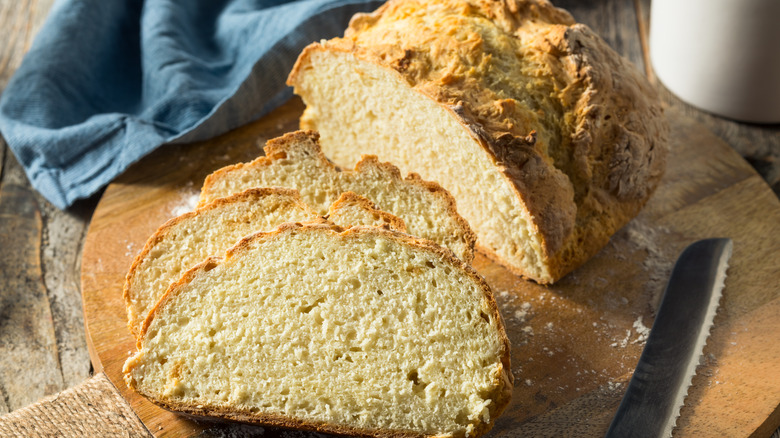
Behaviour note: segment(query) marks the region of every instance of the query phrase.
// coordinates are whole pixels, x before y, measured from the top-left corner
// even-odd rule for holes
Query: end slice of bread
[[[128,325],[132,333],[137,336],[143,322],[154,305],[163,295],[170,285],[189,269],[210,256],[220,255],[245,236],[260,231],[269,231],[286,222],[312,222],[323,221],[319,214],[305,204],[296,190],[283,188],[252,188],[240,193],[219,199],[193,211],[172,219],[159,228],[148,240],[144,248],[136,258],[126,278],[124,289],[124,297],[128,315]],[[345,193],[330,209],[331,222],[346,228],[356,225],[375,225],[402,232],[406,229],[402,220],[388,213],[376,209],[369,200],[353,193]]]
[[[126,277],[123,294],[128,314],[128,325],[133,334],[138,335],[143,322],[154,305],[163,295],[170,285],[188,270],[208,257],[222,254],[242,238],[257,231],[270,230],[285,222],[303,222],[321,219],[319,215],[302,201],[299,194],[294,190],[282,188],[254,188],[231,196],[215,200],[211,203],[167,221],[148,239],[143,249],[135,259]]]
[[[372,227],[354,227],[348,230],[328,224],[286,224],[272,232],[263,232],[247,237],[220,258],[210,258],[185,274],[161,299],[144,324],[139,350],[124,367],[127,385],[150,400],[172,410],[262,424],[364,436],[478,436],[486,433],[510,400],[512,385],[508,340],[490,287],[472,268],[431,242]]]
[[[436,183],[424,181],[414,173],[402,179],[399,169],[388,163],[380,163],[375,156],[363,156],[352,171],[341,171],[331,163],[321,151],[318,141],[320,135],[313,131],[297,131],[269,141],[265,147],[265,156],[248,163],[242,163],[222,168],[207,177],[201,192],[200,204],[252,187],[282,186],[297,189],[306,203],[323,215],[327,214],[328,208],[344,192],[351,191],[372,201],[379,209],[397,216],[403,220],[409,234],[430,240],[452,251],[461,259],[469,263],[473,260],[476,236],[467,223],[457,212],[454,198],[444,189]]]

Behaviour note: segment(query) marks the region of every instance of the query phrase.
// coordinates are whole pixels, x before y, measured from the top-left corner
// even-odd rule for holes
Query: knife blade
[[[625,394],[605,437],[670,437],[711,329],[721,296],[733,245],[730,239],[717,238],[698,241],[687,247],[676,262],[645,346]]]

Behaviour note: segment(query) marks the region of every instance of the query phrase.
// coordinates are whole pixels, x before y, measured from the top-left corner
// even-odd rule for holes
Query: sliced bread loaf
[[[424,181],[415,174],[411,174],[404,179],[396,167],[388,163],[381,163],[373,156],[363,156],[352,171],[341,171],[330,162],[320,150],[317,133],[310,131],[297,131],[269,141],[265,147],[265,156],[248,163],[241,163],[220,169],[207,177],[201,192],[201,204],[252,187],[282,186],[297,189],[306,203],[323,215],[327,214],[328,208],[344,192],[351,191],[369,199],[380,209],[402,219],[409,234],[430,240],[452,251],[457,256],[468,263],[472,262],[474,244],[476,237],[466,221],[457,213],[454,200],[448,192],[435,183]]]
[[[547,284],[553,282],[588,259],[607,243],[610,236],[638,212],[660,181],[665,162],[668,129],[657,94],[644,76],[584,25],[576,24],[569,14],[544,0],[390,0],[373,13],[355,15],[344,37],[312,44],[303,51],[288,80],[307,105],[300,122],[301,128],[319,130],[324,153],[340,166],[350,167],[364,154],[374,154],[399,166],[402,172],[417,172],[425,179],[437,181],[457,199],[458,210],[478,234],[478,247],[519,274]]]
[[[193,211],[172,219],[159,228],[147,241],[144,248],[134,261],[127,275],[123,293],[128,315],[128,324],[132,332],[137,335],[148,313],[170,285],[189,269],[209,256],[220,255],[243,237],[255,232],[272,230],[282,223],[321,221],[322,217],[303,202],[296,190],[283,188],[254,188],[224,198],[220,198]],[[403,221],[388,213],[375,209],[369,200],[354,194],[346,194],[330,208],[330,222],[347,228],[356,225],[376,225],[399,231],[404,231]]]
[[[330,225],[285,224],[275,231],[248,236],[220,258],[211,258],[186,273],[160,300],[144,324],[138,352],[127,361],[124,369],[127,385],[150,400],[169,409],[248,422],[362,436],[479,436],[486,432],[509,402],[512,389],[508,340],[490,288],[473,269],[437,245],[407,235],[365,226],[346,230]]]

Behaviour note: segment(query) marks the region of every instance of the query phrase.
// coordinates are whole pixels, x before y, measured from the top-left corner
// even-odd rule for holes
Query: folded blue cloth
[[[184,143],[206,139],[257,119],[292,96],[284,81],[301,49],[310,42],[341,35],[351,16],[356,12],[373,10],[383,2],[372,0],[302,0],[298,1],[264,0],[60,0],[54,6],[28,54],[0,98],[0,131],[26,172],[33,186],[57,207],[63,208],[98,191],[127,167],[166,142]]]

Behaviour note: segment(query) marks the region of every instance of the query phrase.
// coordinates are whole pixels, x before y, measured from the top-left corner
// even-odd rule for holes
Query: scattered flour
[[[514,314],[514,318],[518,320],[520,322],[525,322],[531,309],[531,304],[527,302],[525,302],[520,306],[520,310],[515,311]]]
[[[623,230],[629,242],[639,249],[644,249],[647,253],[647,257],[643,263],[644,270],[648,273],[649,277],[645,287],[653,296],[651,303],[653,310],[657,310],[660,299],[676,258],[670,251],[674,251],[668,245],[664,245],[664,237],[671,232],[666,228],[654,226],[640,219],[630,221]]]
[[[198,203],[199,199],[199,193],[187,194],[189,195],[184,196],[182,201],[171,209],[171,216],[179,216],[188,212],[193,211],[196,207]]]
[[[645,326],[642,321],[642,317],[641,315],[637,317],[637,320],[632,324],[638,335],[638,336],[632,343],[636,344],[638,343],[642,343],[646,342],[650,332],[650,328]]]
[[[129,242],[126,247],[127,251],[126,250],[125,256],[131,256],[135,255],[135,246],[133,242]]]
[[[620,347],[621,348],[625,348],[629,343],[634,344],[640,344],[646,342],[650,332],[650,328],[645,326],[642,321],[642,317],[641,315],[636,318],[633,324],[633,328],[636,332],[637,337],[631,342],[632,330],[628,329],[625,336],[622,340],[611,343],[610,346],[614,348]]]
[[[632,333],[631,329],[626,331],[626,336],[619,342],[613,342],[613,343],[609,345],[614,348],[618,347],[622,348],[626,347],[630,339]]]
[[[621,348],[625,348],[625,347],[628,343],[632,333],[630,329],[626,331],[626,335],[624,339],[622,340],[620,344]]]

